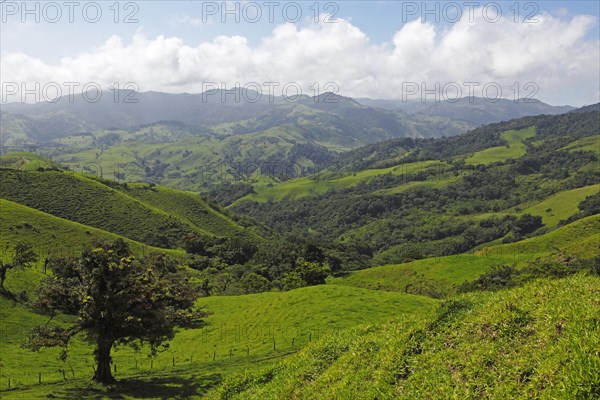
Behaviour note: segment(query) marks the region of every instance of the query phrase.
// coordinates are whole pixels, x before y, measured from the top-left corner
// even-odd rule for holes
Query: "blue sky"
[[[103,15],[94,23],[85,20],[82,11],[84,6],[93,18],[96,7],[82,1],[73,10],[74,23],[68,21],[68,10],[60,0],[56,9],[41,2],[28,2],[27,6],[33,13],[23,15],[23,2],[3,1],[0,44],[2,82],[29,82],[61,79],[92,80],[105,83],[112,79],[137,81],[142,89],[173,91],[198,91],[204,81],[246,82],[260,80],[298,81],[303,87],[313,81],[323,84],[340,75],[340,93],[356,96],[389,97],[401,91],[403,82],[441,82],[496,81],[507,87],[513,82],[526,83],[531,81],[540,82],[539,97],[549,102],[578,105],[598,100],[598,48],[600,7],[597,1],[550,1],[450,2],[353,1],[331,2],[244,2],[156,1],[120,2],[115,9],[113,1],[98,2]],[[140,64],[144,57],[172,57],[173,70],[161,65],[164,75],[175,73],[181,76],[161,82],[159,69],[143,73],[146,67],[128,59],[129,70],[119,71],[114,64],[117,54],[139,57]],[[470,42],[473,51],[486,54],[494,65],[471,68],[460,63],[464,57],[479,65],[486,62],[486,55],[474,58],[468,51]],[[419,47],[447,55],[423,62],[414,61],[429,55],[419,53]],[[531,55],[544,48],[548,51],[565,53],[542,60]],[[338,24],[324,24],[323,19],[333,10]],[[278,60],[280,73],[270,69],[269,58]],[[476,27],[469,28],[464,24],[471,11]],[[444,16],[454,19],[458,9],[462,15],[461,21],[444,21]],[[372,57],[372,62],[360,62],[360,53]],[[517,65],[512,68],[506,54],[512,53]],[[543,15],[543,22],[523,21],[528,16],[536,19]],[[321,55],[310,57],[311,49],[320,49]],[[501,17],[495,14],[495,4],[501,4]],[[294,23],[298,4],[302,16]],[[174,39],[177,43],[159,41],[160,37]],[[98,56],[93,66],[85,66],[94,56]],[[147,52],[134,47],[137,38],[137,46],[148,46]],[[297,69],[287,68],[291,59],[297,65]],[[448,62],[450,74],[440,73]],[[222,73],[220,65],[231,70],[229,75]],[[294,32],[279,28],[293,24]],[[524,43],[522,56],[514,51]],[[84,72],[84,68],[96,70],[96,75]],[[53,23],[57,8],[62,15]],[[128,14],[138,22],[124,21]],[[222,15],[226,8],[238,12]],[[269,11],[273,11],[274,21],[269,21]],[[288,47],[298,48],[298,54],[291,52]],[[216,44],[220,36],[230,38]],[[560,81],[570,86],[561,90]],[[243,43],[236,42],[231,38],[243,38]],[[259,19],[254,13],[258,9],[262,14]],[[98,64],[106,63],[106,68],[97,68]],[[502,31],[511,37],[503,40]],[[549,63],[545,71],[541,61]],[[330,71],[326,63],[330,56]],[[432,39],[421,43],[423,37]]]

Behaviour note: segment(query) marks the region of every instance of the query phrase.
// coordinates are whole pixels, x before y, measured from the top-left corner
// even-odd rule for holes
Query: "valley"
[[[516,393],[545,397],[567,392],[580,398],[597,393],[599,360],[594,354],[600,335],[594,322],[598,289],[600,225],[599,121],[597,111],[531,116],[471,128],[468,132],[439,139],[413,133],[398,137],[386,134],[369,143],[356,137],[345,142],[313,132],[319,140],[308,140],[311,125],[325,127],[323,119],[305,124],[304,106],[296,106],[303,117],[278,125],[263,118],[224,122],[204,131],[190,132],[187,126],[164,122],[137,129],[64,136],[0,155],[0,224],[2,265],[13,265],[17,242],[29,246],[37,257],[28,267],[8,269],[0,309],[0,388],[3,398],[285,398],[417,398],[452,392],[468,398],[484,391],[497,399]],[[194,306],[209,313],[197,325],[177,328],[169,345],[152,355],[148,344],[114,347],[111,366],[119,384],[114,387],[88,382],[94,372],[93,347],[81,336],[73,337],[65,360],[59,347],[33,352],[25,346],[32,328],[44,324],[60,329],[76,322],[76,316],[61,312],[50,318],[32,307],[43,283],[54,276],[48,260],[79,257],[83,248],[120,240],[127,244],[133,258],[167,257],[177,263],[200,294]],[[314,118],[338,118],[339,111],[315,111]],[[340,109],[362,107],[351,98]],[[202,170],[208,163],[222,164],[217,171]],[[566,365],[560,361],[574,348],[575,354]],[[277,172],[275,168],[289,161],[293,168]],[[490,360],[484,369],[476,359]],[[559,325],[570,327],[563,333],[557,331]]]

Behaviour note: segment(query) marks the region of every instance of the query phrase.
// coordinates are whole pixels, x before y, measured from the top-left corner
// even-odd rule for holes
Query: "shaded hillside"
[[[11,169],[2,169],[0,173],[2,181],[0,192],[1,197],[53,215],[127,237],[134,240],[156,246],[169,248],[182,247],[184,238],[191,233],[206,236],[229,237],[236,233],[245,234],[246,230],[231,219],[209,205],[197,195],[154,187],[149,185],[136,185],[130,190],[127,185],[61,170],[39,171],[22,171]]]

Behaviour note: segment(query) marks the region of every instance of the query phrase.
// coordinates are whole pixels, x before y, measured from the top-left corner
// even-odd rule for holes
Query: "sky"
[[[221,88],[245,87],[270,95],[319,94],[330,90],[344,96],[425,101],[449,100],[470,95],[493,99],[537,98],[550,104],[578,106],[600,102],[600,7],[598,1],[443,1],[439,2],[409,1],[311,1],[301,2],[255,1],[228,2],[216,1],[32,1],[28,2],[3,0],[0,4],[0,79],[2,85],[2,102],[48,100],[60,94],[77,93],[93,87],[196,93]]]

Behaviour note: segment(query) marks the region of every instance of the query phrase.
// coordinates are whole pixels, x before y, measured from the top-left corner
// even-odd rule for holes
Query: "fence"
[[[168,349],[160,352],[154,357],[149,357],[145,351],[137,352],[127,347],[113,349],[112,355],[113,361],[111,366],[115,377],[120,378],[155,372],[166,373],[184,368],[222,362],[251,362],[263,359],[283,356],[299,350],[310,342],[319,338],[326,330],[319,327],[303,329],[295,327],[283,327],[278,324],[235,324],[229,327],[225,324],[195,329],[193,344],[190,348],[174,350]],[[91,346],[72,355],[63,363],[58,358],[58,348],[52,355],[31,353],[40,359],[38,366],[29,366],[27,371],[16,371],[13,359],[26,353],[12,354],[13,358],[3,359],[8,351],[3,351],[0,357],[0,390],[72,380],[91,378],[95,371],[95,362],[93,358]],[[0,347],[6,350],[8,346],[19,346],[26,341],[28,332],[35,324],[27,325],[2,321],[0,325]],[[72,347],[80,349],[84,341],[78,339]],[[19,351],[28,352],[27,348]]]

